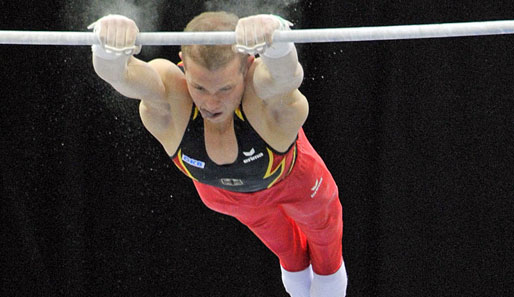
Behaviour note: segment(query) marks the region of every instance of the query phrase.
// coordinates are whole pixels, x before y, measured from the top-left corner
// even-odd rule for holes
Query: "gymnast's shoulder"
[[[161,58],[157,58],[150,61],[148,63],[159,75],[164,85],[166,95],[171,97],[178,96],[185,96],[188,94],[187,85],[184,73],[182,71],[177,65],[170,61],[166,59]]]

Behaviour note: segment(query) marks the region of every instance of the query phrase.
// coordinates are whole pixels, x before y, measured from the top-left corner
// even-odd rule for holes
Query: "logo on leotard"
[[[323,181],[323,178],[320,178],[318,181],[317,179],[315,184],[311,189],[311,191],[313,191],[311,195],[311,198],[314,198],[318,192],[319,189]]]
[[[182,160],[187,163],[191,165],[192,166],[203,169],[205,168],[205,162],[199,161],[189,157],[187,155],[183,154],[182,155]]]
[[[246,157],[250,157],[254,155],[255,154],[255,150],[253,147],[251,150],[247,152],[243,151],[243,153]]]
[[[220,179],[220,181],[223,185],[228,186],[242,186],[244,184],[242,180],[241,179],[223,178],[224,179]]]
[[[255,151],[253,147],[252,150],[249,152],[244,152],[243,150],[243,153],[247,158],[243,160],[243,163],[246,164],[254,161],[258,159],[263,157],[264,155],[262,152],[256,155],[254,155],[255,153]]]

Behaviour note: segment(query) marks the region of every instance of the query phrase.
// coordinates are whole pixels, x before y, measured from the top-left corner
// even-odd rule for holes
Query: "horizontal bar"
[[[456,37],[491,35],[514,34],[514,21],[510,20],[494,21],[414,25],[345,28],[309,29],[285,31],[277,31],[274,36],[274,42],[316,43],[387,40]],[[98,43],[93,32],[46,31],[0,31],[0,44],[52,45],[90,45]],[[143,32],[138,35],[136,43],[142,45],[166,46],[171,45],[202,44],[207,45],[232,44],[236,43],[234,32]]]

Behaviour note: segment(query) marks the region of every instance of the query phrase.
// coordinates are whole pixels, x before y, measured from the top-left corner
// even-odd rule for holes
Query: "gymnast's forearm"
[[[117,59],[111,60],[101,57],[97,55],[93,54],[92,59],[94,69],[98,76],[107,82],[110,83],[118,82],[123,80],[125,76],[127,71],[128,61],[131,57],[127,56],[121,56]]]
[[[297,89],[303,80],[303,69],[300,63],[299,63],[297,51],[294,45],[291,43],[291,48],[289,52],[285,55],[281,57],[270,57],[264,53],[261,57],[274,83],[279,84],[285,85],[290,85],[292,89]]]
[[[256,91],[259,97],[265,100],[286,94],[289,94],[300,87],[303,80],[303,68],[299,62],[296,50],[293,45],[293,47],[290,52],[283,56],[276,58],[271,58],[264,55],[261,56],[263,63],[260,64],[254,75],[254,83]]]

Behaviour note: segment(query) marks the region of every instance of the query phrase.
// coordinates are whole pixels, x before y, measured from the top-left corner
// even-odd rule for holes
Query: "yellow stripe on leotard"
[[[178,159],[180,163],[187,175],[188,176],[192,179],[196,181],[198,181],[189,171],[186,166],[185,166],[183,162],[182,157],[181,148],[178,153]]]
[[[192,119],[194,120],[198,117],[199,111],[197,107],[194,108],[194,113]]]
[[[235,113],[239,119],[242,119],[240,120],[244,121],[244,118],[241,111],[240,107],[238,107],[235,111]]]
[[[291,164],[289,170],[287,174],[288,175],[290,174],[294,166],[296,159],[297,149],[297,145],[295,144],[293,149],[293,154]]]
[[[264,176],[265,179],[270,177],[275,174],[278,169],[280,169],[280,174],[266,187],[268,188],[272,187],[278,180],[282,175],[284,171],[285,163],[286,158],[283,158],[281,162],[279,164],[275,169],[272,169],[273,164],[274,160],[274,155],[272,151],[268,148],[267,149],[269,156],[269,162],[267,170],[265,175]]]

